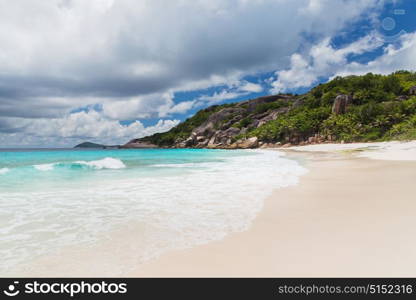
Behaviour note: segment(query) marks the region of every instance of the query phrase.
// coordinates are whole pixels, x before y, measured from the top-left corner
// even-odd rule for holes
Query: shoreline
[[[287,159],[277,152],[256,150],[259,154],[250,151],[233,154],[221,152],[211,154],[203,151],[202,155],[196,156],[198,164],[206,161],[208,165],[190,164],[179,164],[173,160],[151,164],[157,169],[161,167],[169,171],[168,176],[151,175],[146,177],[124,176],[122,180],[88,187],[93,194],[79,193],[78,184],[74,197],[57,196],[69,200],[82,198],[87,201],[75,201],[77,211],[70,217],[76,227],[72,230],[77,236],[52,246],[48,249],[28,254],[25,261],[7,265],[3,269],[7,274],[34,277],[73,276],[80,277],[125,276],[136,266],[166,251],[191,247],[224,238],[227,234],[247,230],[263,206],[263,200],[270,195],[275,187],[297,184],[298,176],[307,171],[295,162]],[[98,216],[90,221],[82,211],[88,210],[91,216]],[[89,224],[102,224],[95,231]],[[110,171],[96,174],[120,174]],[[164,158],[156,152],[155,159]],[[40,239],[36,245],[45,246]],[[103,196],[95,197],[96,191]],[[188,156],[188,162],[192,162],[192,157]],[[121,163],[124,157],[117,157]],[[118,179],[111,176],[111,180]]]
[[[397,277],[414,275],[416,243],[409,238],[416,234],[416,223],[411,213],[416,207],[412,186],[416,173],[416,162],[373,160],[366,158],[359,158],[347,153],[296,152],[292,150],[286,150],[287,157],[305,159],[309,173],[301,177],[299,185],[276,190],[265,202],[262,210],[248,231],[231,234],[222,240],[188,249],[169,252],[154,260],[137,267],[135,271],[127,275],[134,277],[349,277]]]
[[[392,148],[387,151],[393,160],[379,160],[380,150],[362,151],[362,145],[350,143],[347,150],[340,144],[326,144],[327,149],[321,149],[322,145],[283,149],[269,149],[264,151],[286,153],[283,157],[300,162],[309,171],[300,177],[297,185],[275,189],[272,195],[264,200],[262,208],[246,231],[227,234],[223,239],[184,249],[167,251],[145,262],[136,261],[135,256],[143,241],[138,238],[145,228],[138,222],[131,222],[114,231],[104,233],[104,239],[93,245],[78,245],[63,248],[57,253],[40,257],[21,270],[15,270],[14,275],[34,277],[143,277],[392,277],[413,276],[416,259],[412,256],[416,249],[416,243],[410,239],[416,232],[416,225],[412,213],[416,208],[412,186],[416,173],[416,161],[397,161]],[[373,160],[361,154],[377,154]],[[407,150],[414,151],[413,144],[406,144]],[[119,273],[121,267],[124,271]]]

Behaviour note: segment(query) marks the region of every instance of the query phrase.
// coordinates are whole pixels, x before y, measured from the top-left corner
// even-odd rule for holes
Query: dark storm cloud
[[[275,1],[214,0],[210,1],[110,1],[70,1],[0,1],[0,44],[0,115],[34,117],[56,115],[83,104],[81,98],[91,97],[118,100],[124,98],[164,92],[184,86],[192,86],[194,82],[205,80],[209,81],[212,76],[223,76],[273,70],[287,65],[289,56],[301,46],[303,33],[313,28],[316,36],[329,35],[343,27],[346,22],[358,17],[376,2],[371,0],[356,2],[341,1],[321,2],[315,0]],[[66,98],[74,101],[62,101],[55,104],[51,103],[51,98]]]
[[[174,126],[193,109],[220,100],[262,89],[262,84],[244,81],[244,76],[279,70],[290,66],[290,57],[301,49],[305,53],[319,40],[332,37],[352,23],[377,12],[376,7],[382,0],[347,1],[343,0],[171,0],[125,0],[121,1],[105,0],[22,0],[16,1],[0,0],[0,145],[67,145],[75,140],[89,138],[101,143],[122,143],[132,138],[168,130]],[[175,91],[199,91],[200,97],[176,102]],[[153,125],[146,127],[139,121],[124,126],[120,120],[155,119]],[[206,88],[222,86],[213,95],[204,93]],[[305,35],[313,36],[315,40],[304,40]]]
[[[121,77],[123,76],[111,77],[101,77],[98,75],[93,78],[82,78],[78,79],[64,78],[56,78],[41,76],[0,76],[0,97],[5,98],[18,98],[55,97],[75,97],[84,96],[107,97],[125,97],[156,92],[164,88],[171,86],[174,82],[173,78],[158,78],[158,81],[153,78]]]
[[[26,126],[24,125],[18,125],[13,122],[14,121],[10,119],[0,118],[0,133],[8,133],[6,134],[23,132]]]

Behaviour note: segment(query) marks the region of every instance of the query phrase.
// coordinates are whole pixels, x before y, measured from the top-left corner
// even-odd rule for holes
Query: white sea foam
[[[60,162],[45,164],[34,165],[33,167],[37,170],[42,171],[50,171],[55,169],[55,167],[74,167],[78,166],[85,167],[98,170],[105,169],[122,169],[126,167],[124,163],[119,159],[114,158],[110,157],[105,158],[100,160],[90,161],[78,161],[66,163]]]
[[[0,175],[8,173],[10,170],[9,168],[1,168],[0,171]]]
[[[170,168],[186,168],[199,167],[203,166],[204,163],[187,163],[177,164],[171,163],[173,164],[157,164],[153,165],[153,167]]]
[[[76,161],[75,163],[88,166],[89,167],[96,169],[122,169],[126,167],[124,163],[120,160],[115,158],[107,157],[105,158],[100,160],[92,161]]]
[[[51,164],[41,164],[32,166],[37,170],[42,171],[50,171],[54,169],[54,165],[53,163]]]
[[[335,152],[353,150],[361,150],[356,156],[374,159],[387,160],[408,161],[412,161],[416,160],[416,141],[404,142],[393,141],[391,142],[365,143],[337,144],[322,144],[302,146],[292,147],[290,149],[302,151]]]
[[[202,163],[203,167],[195,168],[174,176],[149,176],[102,179],[84,186],[55,190],[47,190],[40,192],[20,192],[0,194],[0,205],[1,219],[0,234],[7,248],[0,248],[0,255],[2,259],[0,266],[1,274],[7,274],[7,266],[14,270],[16,265],[26,265],[36,255],[44,255],[64,246],[80,243],[93,243],[106,238],[106,233],[124,224],[140,222],[143,226],[143,234],[137,237],[140,246],[128,245],[132,248],[125,264],[118,264],[116,259],[103,261],[101,265],[109,265],[109,276],[122,275],[129,271],[128,268],[171,249],[185,248],[224,238],[229,233],[246,230],[262,208],[264,199],[275,189],[297,184],[300,175],[307,171],[295,161],[284,158],[282,153],[276,151],[256,150],[249,155],[226,157],[224,162]],[[100,167],[120,167],[125,166],[112,158],[88,163]]]

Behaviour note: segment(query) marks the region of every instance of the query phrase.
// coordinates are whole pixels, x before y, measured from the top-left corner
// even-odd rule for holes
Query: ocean
[[[264,200],[275,189],[297,184],[299,177],[307,171],[299,162],[286,158],[282,152],[267,150],[240,150],[172,149],[116,150],[40,149],[36,150],[13,150],[1,149],[0,154],[0,258],[0,275],[16,274],[16,270],[29,266],[34,260],[51,255],[65,248],[78,245],[87,248],[109,237],[108,232],[113,232],[127,224],[136,224],[143,229],[135,232],[137,242],[131,252],[130,264],[140,263],[169,250],[186,248],[220,239],[231,233],[246,230],[260,211]],[[113,266],[113,276],[125,274],[128,270],[127,266],[120,267],[115,274]]]

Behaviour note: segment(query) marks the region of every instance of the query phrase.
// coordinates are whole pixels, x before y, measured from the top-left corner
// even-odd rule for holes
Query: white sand
[[[416,276],[416,243],[413,238],[416,234],[416,222],[414,216],[416,205],[413,184],[416,173],[416,162],[408,162],[381,160],[373,160],[335,153],[300,153],[295,154],[305,158],[310,173],[302,177],[298,186],[276,190],[273,196],[266,201],[264,209],[248,231],[231,235],[223,240],[194,248],[168,253],[155,260],[143,265],[138,265],[136,270],[130,276],[192,277],[196,276],[279,277],[391,277]]]
[[[229,276],[246,277],[306,277],[414,277],[416,272],[416,243],[413,238],[416,234],[414,179],[416,175],[416,141],[404,143],[398,142],[350,144],[326,144],[290,148],[287,157],[303,160],[310,172],[301,177],[300,185],[277,190],[265,203],[263,210],[247,231],[230,235],[223,240],[192,248],[169,252],[144,264],[134,264],[133,271],[122,275],[136,277],[225,277]],[[48,257],[35,263],[24,275],[29,276],[96,276],[114,276],[113,270],[105,262],[117,263],[131,267],[129,260],[138,245],[134,223],[129,228],[116,233],[109,233],[109,243],[84,248],[80,251],[68,250],[55,257]],[[356,155],[374,158],[370,160]],[[364,151],[347,151],[359,149]]]
[[[318,152],[331,152],[350,151],[359,150],[358,157],[364,157],[372,159],[401,161],[412,161],[416,160],[416,141],[404,142],[392,141],[394,142],[365,143],[337,144],[321,144],[292,147],[288,149],[299,151]]]

